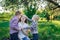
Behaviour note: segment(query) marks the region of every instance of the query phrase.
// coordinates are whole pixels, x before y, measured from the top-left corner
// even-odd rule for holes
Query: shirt
[[[34,34],[38,33],[38,29],[37,26],[38,26],[36,21],[33,20],[28,18],[28,20],[32,22],[30,27],[32,35],[33,34]]]
[[[26,33],[27,29],[25,28],[29,27],[28,24],[24,23],[24,24],[20,22],[18,24],[19,29],[21,29],[22,28]],[[21,39],[27,36],[20,30],[19,32],[18,35],[19,38]]]
[[[13,28],[18,29],[18,20],[19,20],[17,16],[14,16],[10,21],[10,34],[12,34],[18,32],[17,30],[13,30],[15,29]]]

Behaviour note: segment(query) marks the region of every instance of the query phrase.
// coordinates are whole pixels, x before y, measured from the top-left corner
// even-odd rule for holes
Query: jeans
[[[11,34],[10,35],[10,40],[19,40],[18,37],[18,32]]]
[[[38,34],[33,34],[33,40],[38,40]]]
[[[22,38],[22,40],[31,40],[27,37],[23,37],[25,38]]]

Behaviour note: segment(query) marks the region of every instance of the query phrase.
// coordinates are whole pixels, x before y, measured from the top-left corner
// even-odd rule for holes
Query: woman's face
[[[21,21],[24,22],[25,22],[26,18],[23,16],[22,18],[21,16]]]

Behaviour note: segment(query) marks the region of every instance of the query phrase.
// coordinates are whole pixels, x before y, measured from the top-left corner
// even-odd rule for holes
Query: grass
[[[9,22],[7,21],[0,21],[0,40],[2,40],[4,38],[8,38],[9,36]]]
[[[39,22],[38,30],[39,32],[39,40],[60,40],[60,22],[59,24],[60,21],[54,21],[53,19],[52,23],[50,20],[50,22],[42,21]]]
[[[50,22],[44,21],[39,21],[38,26],[39,36],[39,40],[60,40],[60,21],[54,21],[53,19],[52,23],[50,20]],[[5,37],[8,38],[9,36],[9,21],[0,21],[0,40]]]

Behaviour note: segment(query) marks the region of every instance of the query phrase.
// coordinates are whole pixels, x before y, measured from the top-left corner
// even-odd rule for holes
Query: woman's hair
[[[16,11],[15,15],[20,15],[22,13],[20,11]]]
[[[26,23],[29,21],[26,19],[25,22]]]
[[[22,15],[21,17],[18,22],[21,22]],[[29,20],[25,19],[25,23],[29,22],[27,21]]]

